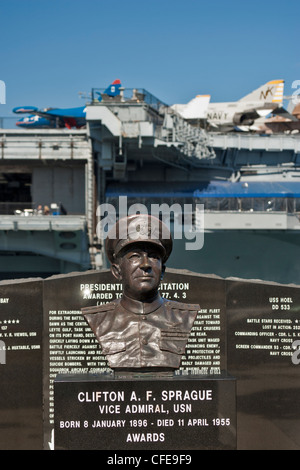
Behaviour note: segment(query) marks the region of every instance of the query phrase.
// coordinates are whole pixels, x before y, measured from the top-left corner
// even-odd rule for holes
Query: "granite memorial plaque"
[[[235,448],[236,437],[235,430],[235,392],[225,388],[235,383],[228,380],[199,379],[199,373],[221,374],[221,349],[224,345],[224,339],[221,334],[223,316],[220,307],[200,308],[199,297],[195,303],[188,302],[186,292],[189,288],[189,282],[184,283],[184,273],[179,273],[174,283],[164,279],[165,265],[172,250],[172,239],[170,231],[159,219],[143,214],[129,216],[119,220],[106,236],[105,248],[111,267],[114,283],[121,283],[121,298],[99,305],[95,301],[92,306],[81,309],[83,316],[98,342],[98,349],[105,357],[111,373],[98,375],[98,382],[93,382],[90,374],[86,382],[82,381],[83,374],[74,377],[72,382],[68,376],[55,382],[54,421],[55,426],[54,439],[56,449],[81,449],[94,450],[204,449]],[[168,298],[168,284],[183,292],[175,292],[176,300]],[[105,428],[114,425],[114,436]],[[202,287],[197,283],[197,297]],[[93,290],[88,286],[84,286],[84,291]],[[48,312],[54,315],[56,309]],[[221,296],[225,302],[223,289]]]
[[[195,321],[189,338],[187,344],[185,354],[182,358],[180,370],[182,374],[198,374],[209,375],[220,374],[227,370],[226,329],[226,311],[225,280],[214,276],[203,276],[184,270],[179,270],[167,269],[165,276],[161,283],[161,295],[169,299],[192,303],[199,303],[200,309]]]
[[[300,337],[300,287],[236,280],[238,281],[227,281],[227,324],[228,346],[228,371],[237,378],[238,442],[238,449],[264,449],[291,450],[300,448],[300,369],[296,348]]]
[[[0,450],[18,450],[41,449],[43,445],[43,376],[42,353],[43,323],[42,284],[42,280],[18,280],[14,281],[0,281],[0,352],[1,356],[0,365],[1,376],[0,395]]]
[[[188,379],[184,376],[174,378],[158,377],[149,377],[127,378],[126,381],[114,378],[109,375],[66,375],[57,377],[55,384],[55,449],[68,450],[191,450],[227,450],[236,448],[236,409],[235,380],[230,378],[205,378],[197,376]]]
[[[44,406],[45,412],[44,435],[44,449],[53,448],[54,410],[54,397],[53,382],[57,374],[68,373],[106,372],[108,369],[106,360],[99,349],[93,334],[89,329],[81,313],[81,308],[90,304],[89,295],[85,287],[89,284],[97,286],[98,301],[105,302],[111,295],[110,291],[98,291],[98,289],[110,284],[111,278],[110,273],[89,273],[64,276],[55,276],[46,280],[44,284],[44,313],[45,335],[44,374]]]
[[[44,283],[44,302],[45,346],[44,380],[45,388],[44,400],[45,404],[45,448],[53,447],[54,411],[54,396],[53,383],[57,374],[64,374],[109,373],[111,370],[96,338],[82,316],[81,308],[103,304],[119,298],[122,294],[122,285],[116,281],[109,270],[100,272],[94,271],[57,276],[47,279]],[[219,374],[226,369],[226,330],[225,307],[225,281],[213,276],[204,277],[187,271],[175,270],[167,270],[160,286],[161,295],[166,298],[189,303],[200,303],[200,310],[189,338],[185,353],[182,358],[178,374],[191,375],[199,374],[210,375]],[[211,295],[212,290],[214,294],[213,299]]]
[[[192,377],[200,373],[214,378],[225,371],[237,379],[237,449],[300,449],[299,389],[300,381],[300,287],[245,280],[225,280],[214,276],[200,275],[186,271],[167,269],[160,287],[161,296],[181,302],[198,303],[200,308],[188,341],[177,375]],[[81,313],[82,308],[109,302],[120,297],[122,293],[122,285],[115,280],[109,271],[90,271],[58,276],[48,279],[4,281],[0,282],[0,367],[1,371],[0,424],[0,449],[54,448],[54,397],[53,382],[57,374],[110,374],[110,369],[99,345]]]

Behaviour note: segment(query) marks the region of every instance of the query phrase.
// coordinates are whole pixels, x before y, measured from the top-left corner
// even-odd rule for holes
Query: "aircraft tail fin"
[[[120,93],[121,82],[119,79],[115,79],[105,90],[104,93],[109,96],[118,96]]]
[[[171,107],[177,112],[185,119],[205,119],[206,117],[207,109],[210,101],[211,95],[198,95],[185,105],[176,104]]]
[[[280,105],[283,101],[284,85],[284,80],[272,80],[245,96],[239,100],[240,102],[247,101],[253,101],[265,103],[272,103]]]

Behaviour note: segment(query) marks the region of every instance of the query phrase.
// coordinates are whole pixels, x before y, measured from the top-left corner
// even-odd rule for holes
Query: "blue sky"
[[[84,100],[79,99],[78,91],[89,92],[92,87],[105,87],[116,78],[121,79],[122,85],[129,88],[137,87],[144,88],[168,104],[187,102],[197,94],[211,94],[211,102],[236,100],[268,81],[274,79],[285,79],[285,95],[293,93],[291,86],[294,80],[300,80],[299,26],[300,10],[300,0],[279,1],[203,0],[152,0],[148,2],[140,0],[0,0],[0,79],[6,82],[6,105],[0,105],[0,116],[10,116],[13,106],[34,105],[40,107],[75,107],[84,105]]]

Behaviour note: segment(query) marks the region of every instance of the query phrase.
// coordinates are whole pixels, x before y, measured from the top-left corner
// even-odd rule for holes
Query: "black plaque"
[[[182,358],[180,370],[180,374],[188,374],[193,373],[197,374],[210,375],[220,374],[227,369],[226,338],[226,313],[225,280],[212,276],[203,276],[184,270],[176,270],[168,269],[160,287],[162,296],[172,300],[177,300],[181,302],[196,303],[200,305],[200,310],[196,319],[187,344],[185,354]]]
[[[45,348],[44,378],[45,390],[44,398],[45,418],[45,448],[53,448],[54,408],[53,381],[58,374],[66,374],[107,373],[111,372],[100,346],[93,333],[87,324],[81,312],[81,308],[107,303],[122,296],[122,285],[118,283],[108,270],[55,276],[44,281],[44,298]],[[226,370],[226,338],[225,281],[213,276],[204,277],[187,271],[175,270],[167,270],[160,287],[161,295],[166,298],[183,302],[200,304],[200,311],[192,329],[178,373],[182,375],[200,374],[207,375],[216,375]]]
[[[0,337],[2,358],[0,365],[1,376],[0,411],[0,449],[5,450],[18,450],[41,449],[43,445],[43,380],[42,347],[43,329],[42,280],[19,280],[17,281],[6,281],[0,282]]]
[[[177,377],[173,378],[133,378],[124,380],[112,378],[108,375],[96,376],[58,376],[55,382],[55,448],[67,450],[188,450],[236,449],[236,409],[235,380],[230,378]]]
[[[44,312],[45,334],[44,375],[44,411],[45,415],[44,432],[44,449],[53,449],[54,409],[54,393],[53,384],[55,377],[59,374],[85,374],[89,372],[105,372],[109,371],[106,360],[101,351],[93,333],[85,322],[81,312],[81,308],[92,305],[96,302],[107,302],[110,297],[109,287],[111,280],[110,272],[100,273],[90,273],[56,276],[50,278],[44,282]]]
[[[300,448],[300,367],[295,360],[294,342],[300,339],[300,287],[292,287],[261,282],[227,281],[227,324],[228,346],[228,371],[237,378],[238,444],[238,449],[262,449],[293,450]]]
[[[185,271],[168,269],[161,284],[161,294],[169,299],[200,304],[200,310],[192,331],[177,375],[189,378],[200,373],[212,377],[226,371],[237,380],[237,449],[300,449],[300,397],[300,288],[256,281],[226,280],[214,276],[200,275]],[[122,287],[112,276],[109,271],[91,271],[58,276],[48,279],[4,281],[0,283],[0,368],[1,372],[0,423],[0,449],[54,448],[54,395],[53,382],[57,374],[111,374],[97,340],[82,316],[81,308],[109,302],[122,295]]]

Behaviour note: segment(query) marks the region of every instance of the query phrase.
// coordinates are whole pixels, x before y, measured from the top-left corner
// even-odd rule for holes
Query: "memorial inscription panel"
[[[300,339],[300,288],[260,282],[227,281],[227,324],[228,346],[228,371],[237,378],[238,438],[238,449],[300,449],[300,398],[299,394],[300,382],[300,366],[293,362],[294,351],[293,344]]]
[[[40,449],[43,444],[43,400],[42,396],[43,388],[42,350],[43,328],[42,280],[20,280],[18,281],[0,281],[0,333],[1,355],[2,359],[0,364],[1,376],[0,411],[0,448],[4,450],[27,449]]]
[[[51,436],[54,423],[54,397],[53,382],[57,374],[108,373],[112,372],[93,333],[81,314],[81,308],[106,303],[119,298],[122,294],[122,285],[118,283],[109,271],[102,272],[90,272],[65,276],[56,276],[45,281],[44,286],[44,304],[45,326],[48,332],[49,341],[45,356],[45,368],[48,372],[48,379],[45,383],[47,394],[45,405],[47,420],[47,430],[45,438],[45,445],[52,440]],[[161,295],[166,298],[188,303],[200,303],[200,309],[189,338],[185,354],[182,358],[181,367],[177,373],[187,375],[200,374],[209,375],[220,374],[222,370],[226,370],[226,355],[225,351],[226,337],[225,310],[225,281],[214,277],[203,278],[187,271],[167,270],[160,287]],[[214,295],[212,300],[210,293],[213,289]]]
[[[300,288],[256,281],[228,280],[168,269],[161,284],[161,294],[167,298],[183,302],[200,304],[200,309],[192,331],[177,375],[192,377],[200,373],[212,377],[226,371],[237,380],[238,449],[300,449]],[[111,373],[97,341],[82,315],[81,308],[108,302],[121,296],[122,287],[112,276],[109,271],[90,272],[58,276],[45,280],[1,281],[0,286],[0,355],[1,383],[0,414],[0,449],[53,448],[54,408],[54,394],[53,383],[57,374]]]
[[[55,448],[69,450],[167,450],[236,449],[236,409],[235,380],[228,378],[216,379],[194,376],[187,380],[185,376],[173,378],[129,378],[125,381],[107,376],[69,376],[58,376],[55,382]]]
[[[228,303],[228,307],[239,311],[239,316],[235,318],[235,327],[230,332],[231,357],[235,357],[238,363],[243,362],[243,358],[246,356],[248,360],[257,361],[257,358],[265,363],[271,361],[274,357],[286,363],[287,358],[290,363],[293,353],[292,343],[300,337],[300,299],[298,289],[280,286],[276,287],[271,285],[249,284],[248,289],[245,290],[242,283],[238,283],[229,290]],[[231,296],[233,289],[236,289],[235,300]],[[234,326],[234,319],[231,319],[231,325]]]

